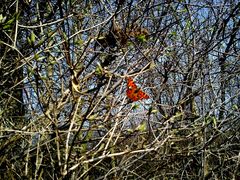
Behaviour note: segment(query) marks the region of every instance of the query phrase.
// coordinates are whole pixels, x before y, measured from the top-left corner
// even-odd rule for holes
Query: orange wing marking
[[[148,94],[147,94],[144,92],[139,88],[137,86],[134,82],[132,78],[128,77],[130,78],[127,78],[127,89],[126,94],[128,98],[132,101],[136,101],[144,99],[148,99],[149,98]]]

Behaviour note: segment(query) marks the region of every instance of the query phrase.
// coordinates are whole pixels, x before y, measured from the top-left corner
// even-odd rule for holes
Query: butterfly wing
[[[133,101],[136,101],[144,99],[148,99],[149,97],[148,95],[139,88],[137,86],[134,82],[132,78],[127,78],[127,89],[126,93],[127,97]]]
[[[132,101],[137,101],[138,99],[137,94],[133,92],[135,91],[132,89],[128,89],[126,93],[128,98]]]
[[[134,83],[133,79],[129,77],[128,79],[127,77],[127,88],[130,89],[137,89],[137,85]]]
[[[149,97],[147,94],[140,89],[137,93],[137,96],[139,100],[146,99],[150,98]]]

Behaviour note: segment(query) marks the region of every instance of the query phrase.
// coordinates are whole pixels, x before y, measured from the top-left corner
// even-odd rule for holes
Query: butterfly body
[[[134,82],[132,78],[127,78],[127,89],[126,94],[128,98],[132,101],[136,101],[144,99],[148,99],[149,97],[148,95],[139,88],[137,86]]]

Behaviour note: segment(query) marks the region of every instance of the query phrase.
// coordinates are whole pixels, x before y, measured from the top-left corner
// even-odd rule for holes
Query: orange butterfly
[[[128,98],[132,101],[136,101],[144,99],[148,99],[149,97],[148,95],[139,88],[137,86],[134,82],[132,78],[128,77],[130,78],[127,78],[127,89],[126,94]]]

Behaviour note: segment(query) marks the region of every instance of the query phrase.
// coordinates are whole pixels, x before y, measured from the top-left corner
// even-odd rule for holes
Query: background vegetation
[[[240,173],[240,122],[239,118],[240,96],[240,53],[240,30],[240,2],[236,0],[189,1],[185,0],[174,1],[98,0],[63,0],[53,0],[11,1],[3,0],[0,9],[0,157],[0,179],[165,179],[240,179]],[[151,98],[146,100],[131,102],[126,96],[126,77],[132,77],[135,81]]]

